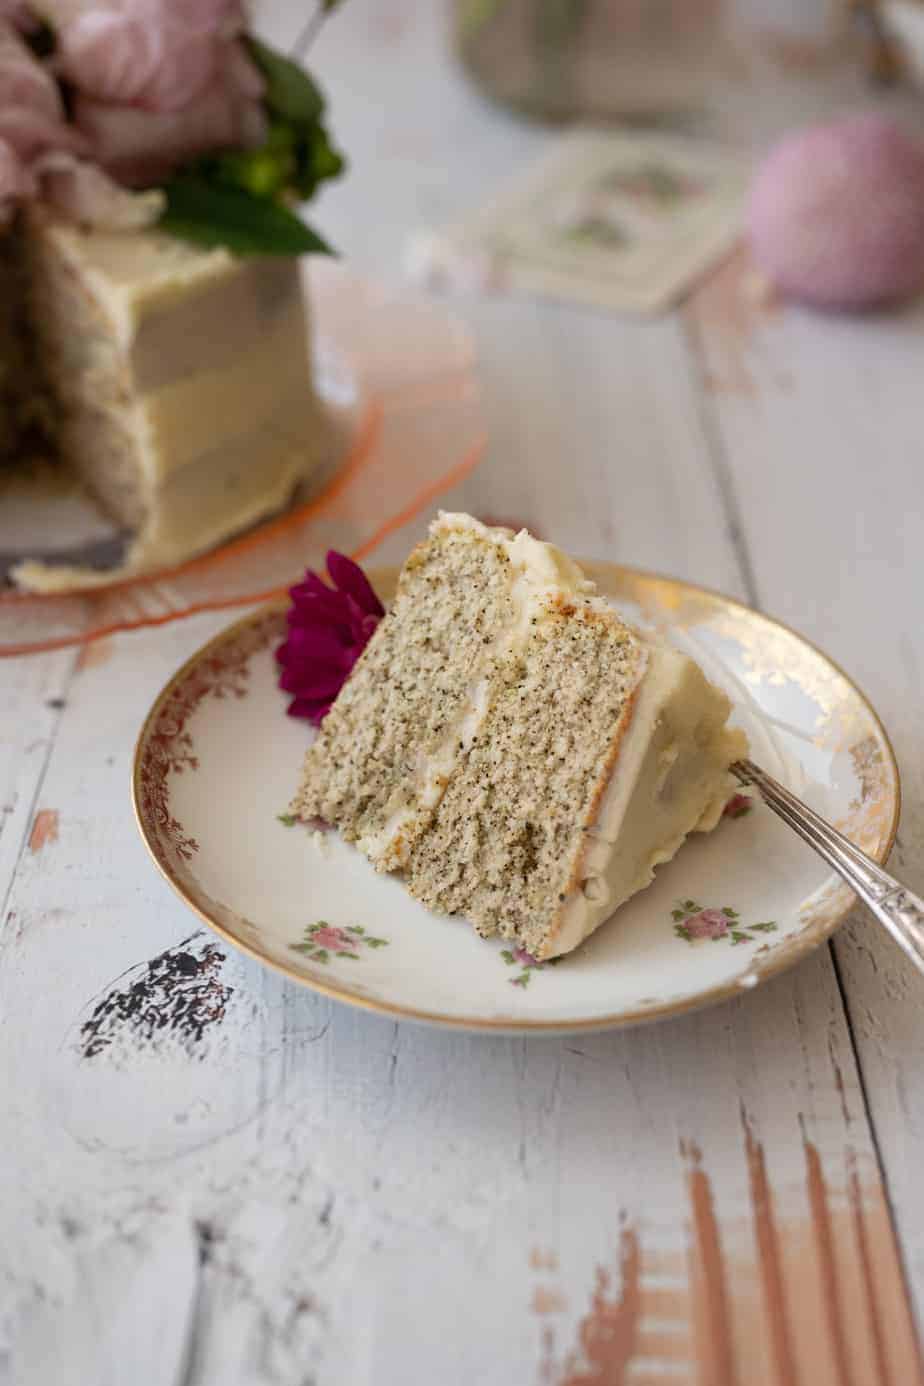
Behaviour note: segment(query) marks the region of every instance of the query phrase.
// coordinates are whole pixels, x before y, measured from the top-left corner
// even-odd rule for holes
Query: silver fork
[[[756,787],[769,807],[801,837],[834,869],[859,897],[919,970],[924,972],[924,902],[893,877],[835,828],[750,760],[740,760],[731,765],[731,770],[742,785]]]

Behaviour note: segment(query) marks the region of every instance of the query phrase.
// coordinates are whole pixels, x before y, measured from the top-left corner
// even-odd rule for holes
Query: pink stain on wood
[[[56,842],[58,838],[59,816],[57,811],[52,809],[42,809],[37,813],[33,823],[29,839],[29,848],[32,853],[38,853],[48,844]]]
[[[761,1283],[778,1386],[799,1386],[786,1306],[785,1289],[778,1228],[776,1224],[772,1193],[767,1171],[763,1147],[755,1138],[747,1113],[742,1105],[741,1118],[744,1134],[752,1211]]]
[[[844,1386],[861,1386],[855,1381],[844,1321],[842,1316],[839,1283],[838,1259],[835,1248],[835,1238],[827,1186],[819,1152],[815,1144],[806,1138],[804,1144],[807,1190],[812,1226],[818,1258],[823,1304],[839,1381]]]
[[[115,646],[112,637],[102,637],[82,645],[79,650],[75,667],[77,672],[81,672],[93,667],[98,667],[109,661],[114,651]]]
[[[695,1143],[681,1150],[690,1160],[687,1178],[692,1224],[692,1243],[690,1251],[690,1277],[693,1294],[693,1310],[697,1357],[703,1380],[711,1386],[741,1386],[734,1359],[728,1288],[720,1233],[710,1180],[702,1165],[702,1154]]]
[[[545,1315],[563,1312],[567,1307],[567,1301],[564,1295],[557,1289],[538,1286],[534,1289],[531,1306],[534,1313],[541,1315]]]
[[[924,1367],[892,1221],[880,1182],[865,1188],[860,1183],[855,1157],[850,1157],[847,1193],[861,1264],[869,1327],[882,1386],[903,1386],[904,1382],[921,1384],[924,1379]]]
[[[596,1284],[588,1314],[581,1321],[578,1331],[579,1349],[568,1356],[556,1386],[627,1386],[636,1379],[626,1374],[636,1352],[640,1311],[640,1248],[636,1233],[630,1228],[623,1228],[620,1239],[621,1286],[617,1296],[609,1298],[611,1275],[604,1267],[598,1267],[595,1274]]]
[[[615,1293],[608,1270],[598,1267],[589,1311],[579,1324],[577,1347],[561,1362],[548,1315],[565,1302],[544,1289],[534,1295],[533,1308],[543,1319],[540,1382],[548,1386],[723,1386],[887,1386],[924,1386],[924,1370],[894,1229],[879,1178],[862,1182],[854,1155],[847,1149],[847,1184],[829,1189],[818,1148],[804,1136],[808,1216],[780,1219],[763,1147],[744,1108],[740,1109],[751,1210],[750,1218],[720,1225],[711,1182],[700,1151],[693,1143],[680,1147],[686,1162],[691,1234],[688,1255],[670,1250],[642,1254],[636,1230],[623,1229],[621,1241],[621,1285]],[[738,1245],[743,1232],[749,1249],[745,1255],[729,1252],[729,1238]],[[550,1270],[542,1252],[529,1255],[533,1269]],[[645,1277],[678,1282],[644,1284]]]

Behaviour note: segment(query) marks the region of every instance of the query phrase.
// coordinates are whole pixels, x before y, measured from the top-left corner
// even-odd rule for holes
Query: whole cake
[[[105,12],[79,0],[16,6],[0,26],[0,468],[21,459],[54,458],[78,476],[119,530],[130,535],[122,572],[137,572],[188,558],[283,507],[321,459],[320,404],[312,382],[308,326],[296,255],[325,246],[290,208],[343,165],[325,137],[321,94],[303,70],[245,34],[240,6],[227,0],[181,6],[158,0],[130,0]],[[24,561],[13,571],[18,584],[37,590],[95,580],[94,575]]]
[[[459,515],[441,515],[404,567],[393,606],[381,621],[309,747],[292,813],[301,820],[323,819],[366,854],[379,871],[400,871],[409,892],[438,913],[465,916],[481,935],[513,939],[539,960],[572,950],[630,897],[650,883],[657,865],[671,859],[690,833],[714,828],[734,787],[727,767],[747,751],[744,734],[727,726],[731,703],[685,654],[647,639],[624,623],[569,558],[551,545]]]

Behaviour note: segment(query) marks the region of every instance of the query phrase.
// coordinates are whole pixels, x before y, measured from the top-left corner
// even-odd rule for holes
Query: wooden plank
[[[857,319],[821,317],[790,306],[754,302],[745,261],[740,257],[698,295],[690,317],[700,345],[728,475],[739,505],[753,564],[756,593],[766,609],[797,626],[840,661],[878,707],[893,741],[903,776],[904,808],[893,863],[898,874],[919,892],[924,888],[924,720],[924,638],[920,617],[924,516],[919,415],[919,346],[924,306]],[[924,1128],[924,1090],[917,1060],[924,1044],[920,978],[861,911],[837,938],[836,951],[853,1033],[919,1313],[924,1289],[924,1223],[918,1171]]]

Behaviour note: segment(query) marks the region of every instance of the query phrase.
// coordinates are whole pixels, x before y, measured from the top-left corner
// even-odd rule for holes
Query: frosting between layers
[[[510,594],[513,610],[511,622],[484,651],[479,673],[472,682],[464,712],[451,725],[437,748],[422,758],[417,768],[412,802],[402,795],[381,829],[358,840],[358,847],[383,871],[397,870],[407,864],[411,845],[409,830],[421,814],[429,814],[438,804],[459,762],[479,732],[489,711],[491,678],[487,671],[495,662],[511,657],[524,647],[535,624],[548,615],[553,602],[563,598],[595,609],[608,607],[596,594],[596,588],[565,553],[553,545],[533,538],[525,529],[518,533],[499,527],[490,527],[466,514],[441,512],[430,527],[431,536],[463,529],[501,547],[510,561],[512,573]]]

